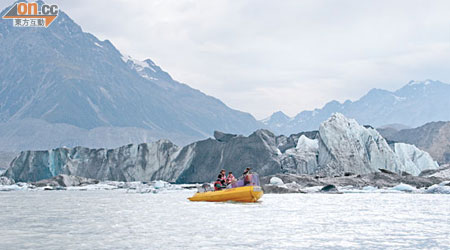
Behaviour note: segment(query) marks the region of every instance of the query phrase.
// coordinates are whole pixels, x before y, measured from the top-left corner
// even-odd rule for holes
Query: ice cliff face
[[[185,150],[180,150],[179,147],[166,140],[162,140],[153,143],[131,144],[115,149],[92,149],[81,147],[77,147],[72,149],[66,148],[61,148],[45,151],[24,151],[12,161],[11,166],[5,173],[6,176],[18,181],[36,181],[49,178],[61,174],[80,176],[90,178],[101,180],[140,181],[148,181],[154,179],[162,179],[174,181],[179,174],[181,169],[174,164],[178,161],[178,157],[183,158],[183,157],[190,158],[189,152]]]
[[[248,136],[226,136],[221,141],[212,139],[202,140],[181,148],[168,141],[160,141],[153,143],[131,144],[115,149],[93,149],[78,147],[72,149],[62,148],[46,151],[25,151],[13,160],[10,167],[5,173],[7,177],[19,181],[36,181],[49,178],[60,174],[73,175],[101,180],[136,181],[164,180],[174,182],[201,182],[214,180],[222,168],[233,172],[238,177],[246,167],[252,167],[256,171],[264,175],[273,174],[281,171],[281,166],[278,158],[281,153],[276,146],[276,138],[270,131],[259,130]]]
[[[302,174],[316,174],[328,176],[341,175],[347,172],[361,174],[376,172],[380,169],[385,169],[399,173],[403,171],[416,175],[426,169],[437,169],[438,165],[427,152],[422,151],[413,145],[402,143],[394,143],[392,149],[388,144],[384,138],[373,128],[361,126],[353,119],[349,119],[339,113],[335,113],[327,120],[321,124],[318,133],[311,138],[301,135],[298,140],[296,147],[288,149],[282,156],[282,168],[291,173]]]
[[[344,172],[370,173],[380,169],[387,169],[396,172],[402,171],[402,164],[396,154],[392,151],[387,143],[376,130],[360,126],[355,120],[347,118],[341,114],[337,113],[332,115],[329,119],[321,124],[319,130],[319,155],[317,172],[327,175],[338,175]]]
[[[423,169],[434,169],[438,167],[437,163],[425,152],[412,145],[401,143],[395,143],[392,149],[383,137],[373,128],[361,126],[353,119],[349,119],[339,113],[335,113],[327,120],[321,124],[318,133],[311,139],[302,134],[298,140],[296,147],[288,149],[282,157],[283,169],[290,173],[301,174],[315,174],[327,176],[341,175],[347,172],[361,174],[365,174],[378,171],[380,169],[385,169],[399,173],[403,170],[417,176]]]
[[[276,136],[268,130],[258,130],[248,137],[217,132],[214,139],[202,140],[183,147],[179,147],[166,140],[136,145],[131,144],[115,149],[93,149],[78,147],[72,149],[62,148],[46,151],[24,151],[14,160],[4,175],[17,181],[37,181],[61,174],[74,175],[102,180],[135,181],[163,180],[181,183],[213,181],[221,169],[233,172],[238,178],[246,167],[250,167],[261,175],[271,175],[279,173],[311,174],[329,176],[342,175],[348,172],[359,174],[372,173],[384,169],[399,173],[405,171],[415,175],[426,169],[435,169],[439,167],[428,154],[411,145],[398,143],[391,148],[383,137],[374,129],[361,126],[354,120],[337,113],[321,124],[319,131],[305,132],[288,136]]]
[[[400,170],[406,171],[414,175],[419,175],[424,169],[420,166],[433,166],[428,169],[436,169],[440,166],[432,158],[428,153],[419,149],[413,145],[402,143],[394,143],[394,150],[396,154],[399,158],[402,163],[403,169]]]

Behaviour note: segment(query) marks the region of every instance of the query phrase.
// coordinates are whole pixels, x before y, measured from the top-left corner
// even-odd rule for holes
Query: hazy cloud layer
[[[318,107],[333,99],[341,101],[358,98],[372,88],[396,89],[413,79],[420,80],[428,78],[450,82],[450,1],[257,1],[173,0],[150,1],[72,0],[48,0],[49,3],[56,3],[87,31],[102,39],[108,39],[122,52],[138,59],[151,58],[176,79],[220,99],[233,108],[249,112],[261,119],[280,109],[292,116],[303,110]],[[3,8],[12,2],[1,0]]]

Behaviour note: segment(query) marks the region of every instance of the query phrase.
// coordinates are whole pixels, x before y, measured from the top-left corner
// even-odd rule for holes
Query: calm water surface
[[[0,192],[0,249],[217,249],[297,249],[301,248],[324,249],[361,248],[372,249],[399,248],[403,249],[420,248],[448,249],[450,245],[450,195],[400,194],[302,194],[264,195],[260,203],[253,204],[189,202],[186,198],[194,192],[188,191],[169,191],[157,194],[145,194],[127,193],[122,190],[100,191],[80,191]]]

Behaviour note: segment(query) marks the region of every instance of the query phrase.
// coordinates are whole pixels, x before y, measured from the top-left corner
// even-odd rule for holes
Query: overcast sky
[[[395,90],[411,80],[435,79],[450,83],[450,1],[300,1],[227,1],[205,0],[200,1],[180,0],[143,1],[117,0],[47,0],[46,3],[56,3],[86,31],[93,34],[102,40],[108,39],[123,53],[142,60],[149,57],[176,79],[220,99],[230,107],[251,113],[259,120],[278,110],[292,116],[303,110],[317,108],[334,99],[339,101],[356,100],[372,88]],[[1,0],[4,8],[13,1]]]

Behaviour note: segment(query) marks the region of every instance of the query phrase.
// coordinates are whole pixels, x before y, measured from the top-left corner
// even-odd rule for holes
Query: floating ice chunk
[[[428,193],[433,193],[446,194],[450,194],[450,186],[444,186],[436,185],[436,184],[428,188],[425,192]]]
[[[448,194],[450,194],[450,181],[444,181],[446,182],[441,182],[443,183],[433,185],[426,190],[425,192],[428,193]]]
[[[277,177],[272,177],[270,180],[270,184],[277,185],[282,185],[285,183],[282,181],[283,180]]]
[[[169,183],[159,180],[158,180],[153,183],[153,187],[156,189],[160,189],[165,187],[169,185],[166,184],[170,184]]]
[[[414,187],[410,185],[402,183],[399,184],[391,188],[393,190],[401,191],[406,192],[414,192],[418,190]]]

